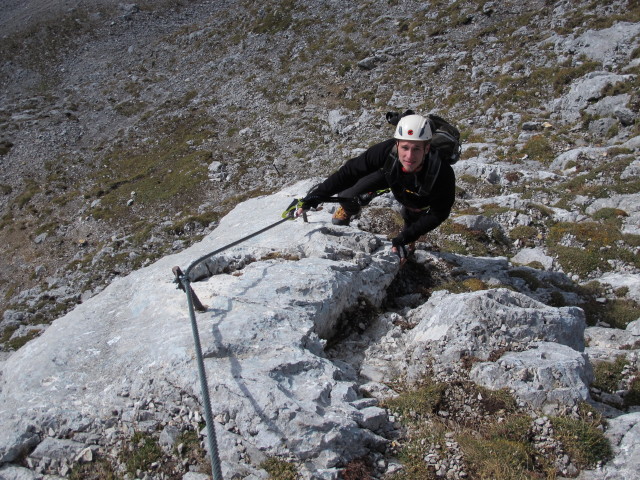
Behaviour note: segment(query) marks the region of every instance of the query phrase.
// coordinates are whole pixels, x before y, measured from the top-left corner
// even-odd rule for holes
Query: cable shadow
[[[256,399],[249,387],[243,378],[243,372],[242,363],[234,352],[233,345],[225,344],[223,326],[231,313],[234,311],[235,305],[248,291],[259,286],[266,280],[267,274],[269,269],[273,268],[276,264],[264,266],[260,275],[251,282],[247,284],[230,298],[228,298],[227,308],[213,308],[208,310],[214,323],[211,327],[211,332],[214,345],[207,346],[208,354],[205,354],[205,358],[227,359],[229,361],[231,377],[234,379],[243,397],[249,402],[254,413],[260,418],[260,422],[277,435],[282,441],[286,443],[286,435],[272,419],[268,416],[263,407]]]

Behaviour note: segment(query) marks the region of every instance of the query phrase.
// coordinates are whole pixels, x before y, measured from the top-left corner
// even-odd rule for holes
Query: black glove
[[[377,196],[376,192],[366,192],[368,193],[363,193],[356,196],[356,200],[359,206],[366,206]]]
[[[306,210],[313,209],[311,208],[317,209],[320,203],[324,200],[320,197],[312,195],[310,195],[300,200],[302,201],[302,209]]]
[[[399,257],[401,260],[407,258],[408,254],[408,251],[406,245],[405,245],[403,240],[398,237],[396,237],[392,239],[392,246],[396,248],[396,252]]]

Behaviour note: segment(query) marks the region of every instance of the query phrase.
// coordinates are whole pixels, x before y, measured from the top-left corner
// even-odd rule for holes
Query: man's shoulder
[[[391,151],[395,143],[395,139],[391,138],[375,144],[371,146],[367,149],[367,153],[377,155],[388,155]]]
[[[386,149],[391,149],[395,144],[396,140],[393,138],[389,138],[389,139],[382,141],[375,145],[378,146],[379,146]]]

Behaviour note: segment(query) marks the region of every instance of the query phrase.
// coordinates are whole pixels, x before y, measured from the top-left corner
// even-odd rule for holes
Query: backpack
[[[460,131],[457,128],[438,115],[428,113],[427,118],[429,122],[432,133],[431,147],[438,150],[439,156],[441,160],[451,165],[455,164],[460,159],[461,151]],[[395,112],[388,112],[385,117],[389,123],[395,126],[402,117],[415,113],[411,110],[406,110],[402,115]]]

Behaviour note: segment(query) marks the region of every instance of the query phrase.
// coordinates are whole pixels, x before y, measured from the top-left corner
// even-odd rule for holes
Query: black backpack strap
[[[441,166],[441,162],[439,154],[436,151],[435,154],[429,154],[425,159],[426,166],[426,170],[422,184],[418,192],[422,196],[428,196],[430,193],[435,183],[435,181],[438,176]]]
[[[386,176],[388,181],[390,180],[390,175],[393,169],[395,162],[398,161],[398,157],[397,144],[394,145],[389,154],[382,169]]]

